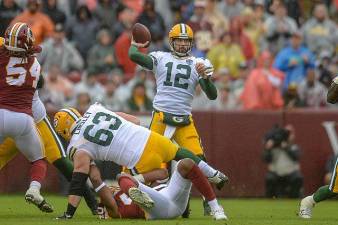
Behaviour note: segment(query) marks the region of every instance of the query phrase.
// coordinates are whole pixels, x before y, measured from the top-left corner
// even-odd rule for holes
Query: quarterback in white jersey
[[[129,51],[129,58],[136,63],[154,72],[157,86],[157,92],[154,99],[153,106],[154,110],[150,129],[173,140],[180,146],[188,149],[203,160],[206,161],[202,145],[191,114],[192,102],[196,86],[199,84],[209,99],[214,101],[217,97],[217,90],[211,79],[213,72],[213,67],[208,59],[197,58],[190,55],[193,44],[193,30],[187,25],[182,23],[173,26],[168,35],[171,52],[151,52],[148,56],[138,51],[139,47],[144,47],[149,43],[136,43],[133,39]],[[205,208],[205,214],[209,214],[209,210]]]

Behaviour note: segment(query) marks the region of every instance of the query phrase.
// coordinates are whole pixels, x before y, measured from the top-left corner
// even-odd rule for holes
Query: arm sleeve
[[[270,150],[264,149],[262,155],[263,160],[267,163],[271,163],[272,161],[272,150]]]
[[[210,100],[215,100],[217,97],[217,90],[215,86],[211,80],[210,79],[210,78],[205,79],[201,78],[200,80],[199,78],[199,83],[202,89]]]
[[[144,53],[139,52],[137,47],[133,46],[130,46],[128,53],[129,58],[134,62],[137,64],[150,70],[153,70],[153,63],[154,65],[153,59],[151,56],[143,54]]]

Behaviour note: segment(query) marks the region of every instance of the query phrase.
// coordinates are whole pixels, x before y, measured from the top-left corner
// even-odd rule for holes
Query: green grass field
[[[303,224],[310,225],[334,225],[338,224],[338,215],[337,210],[338,206],[338,202],[334,201],[329,201],[321,203],[315,209],[313,219],[304,221],[296,216],[298,209],[298,201],[294,200],[275,200],[253,199],[242,199],[238,200],[230,199],[223,199],[221,202],[229,218],[228,223],[222,222],[214,221],[209,217],[202,216],[202,208],[201,201],[197,199],[192,200],[191,207],[192,211],[190,219],[163,220],[159,221],[129,220],[100,220],[91,215],[83,203],[81,205],[74,219],[67,221],[57,221],[53,219],[64,211],[66,204],[66,198],[57,196],[47,196],[49,201],[55,206],[55,213],[47,214],[42,213],[32,205],[25,203],[23,196],[14,195],[0,196],[0,225],[15,225],[19,224],[28,225],[70,224],[98,224],[102,225],[107,224],[140,225],[146,224],[157,225],[200,225],[217,224],[240,225],[299,225]]]

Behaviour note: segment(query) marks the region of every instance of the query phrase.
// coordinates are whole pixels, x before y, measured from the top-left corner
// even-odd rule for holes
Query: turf
[[[98,224],[103,225],[107,224],[140,225],[146,224],[155,225],[197,225],[220,224],[225,224],[225,222],[214,221],[209,217],[202,216],[202,208],[201,201],[197,199],[192,200],[191,207],[192,211],[190,219],[163,220],[159,221],[129,220],[99,220],[95,217],[91,215],[83,203],[81,205],[74,219],[66,221],[57,221],[53,218],[63,213],[66,205],[66,198],[58,196],[47,196],[49,202],[53,204],[55,208],[55,212],[50,214],[44,214],[37,210],[35,207],[24,202],[23,196],[13,195],[2,195],[0,198],[0,225],[15,225],[19,224],[28,225],[70,224]],[[315,209],[313,219],[309,220],[302,220],[296,216],[299,200],[275,200],[253,199],[242,199],[238,200],[230,199],[224,199],[220,201],[229,217],[228,225],[299,225],[303,224],[310,225],[333,225],[338,224],[338,215],[337,210],[338,202],[334,201],[321,202]]]

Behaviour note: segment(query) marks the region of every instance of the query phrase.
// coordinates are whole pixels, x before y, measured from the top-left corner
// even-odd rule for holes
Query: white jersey
[[[184,59],[177,58],[169,52],[156,51],[149,54],[153,60],[153,71],[156,77],[157,91],[153,103],[154,108],[160,111],[171,113],[177,115],[191,115],[193,97],[195,93],[195,89],[198,84],[199,76],[195,68],[196,63],[204,63],[207,68],[212,66],[209,60],[195,57],[192,56]]]
[[[47,115],[45,106],[44,105],[40,99],[39,96],[38,91],[36,90],[33,97],[32,104],[32,112],[35,124],[36,123],[38,123],[43,120],[46,116]]]
[[[124,119],[113,112],[108,110],[98,103],[92,105],[77,124],[67,150],[67,154],[71,155],[74,150],[84,150],[95,160],[112,161],[122,166],[126,166],[128,168],[133,168],[139,160],[143,152],[151,131],[145,128],[132,123]]]

